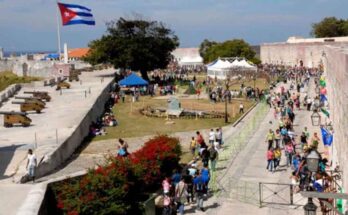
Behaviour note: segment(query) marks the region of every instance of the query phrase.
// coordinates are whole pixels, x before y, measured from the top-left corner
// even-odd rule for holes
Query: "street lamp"
[[[227,99],[228,93],[227,91],[229,90],[230,80],[230,74],[228,74],[227,76],[226,74],[225,85],[226,89],[224,94],[225,100],[225,123],[228,123],[228,118],[227,103]]]
[[[308,155],[306,157],[306,161],[308,170],[311,172],[317,172],[319,167],[320,154],[315,150],[313,148]]]
[[[313,114],[311,116],[312,125],[315,126],[319,126],[321,123],[321,118],[320,114],[319,114],[317,109],[316,108],[313,112]]]
[[[310,174],[317,172],[319,167],[319,162],[321,158],[319,152],[318,154],[317,150],[312,149],[308,155],[306,157],[306,162],[308,170],[312,173]],[[308,200],[307,204],[303,207],[305,212],[305,215],[316,215],[317,206],[314,204],[312,198],[308,198]]]
[[[313,203],[312,198],[308,198],[308,202],[307,203],[304,207],[305,215],[316,215],[317,206]]]

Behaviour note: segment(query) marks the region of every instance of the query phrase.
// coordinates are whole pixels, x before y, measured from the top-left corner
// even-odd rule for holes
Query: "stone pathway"
[[[303,210],[302,206],[293,206],[267,205],[261,208],[259,206],[259,182],[268,183],[277,183],[290,184],[291,169],[285,167],[286,159],[283,151],[281,166],[276,172],[272,173],[266,170],[266,160],[267,144],[265,141],[267,132],[270,128],[274,129],[278,126],[278,122],[274,118],[273,111],[268,111],[261,123],[256,130],[247,140],[246,146],[240,151],[236,157],[230,158],[228,164],[223,168],[217,171],[219,175],[223,175],[223,178],[218,179],[219,188],[223,191],[209,198],[204,203],[207,212],[195,211],[192,205],[186,207],[186,214],[252,214],[269,215],[302,214]],[[311,123],[310,112],[303,110],[295,110],[296,117],[294,124],[295,134],[299,136],[304,127],[307,127],[311,135],[315,132],[320,133],[320,127],[313,127]],[[289,188],[283,191],[281,185],[265,185],[264,189],[266,194],[271,194],[270,197],[264,195],[264,198],[268,197],[267,201],[274,202],[284,202],[289,199]],[[300,194],[294,194],[294,203],[301,205],[305,204],[307,200],[301,197]],[[312,81],[308,90],[309,95],[314,96],[314,83]],[[279,191],[278,195],[273,195],[269,190]],[[243,130],[238,131],[243,133]]]

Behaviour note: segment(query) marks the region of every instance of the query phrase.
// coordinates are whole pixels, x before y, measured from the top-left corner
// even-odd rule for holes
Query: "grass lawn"
[[[237,83],[232,85],[230,88],[232,90],[240,90],[240,87],[243,82],[246,87],[254,87],[254,81],[252,80],[245,80],[247,81],[242,80]],[[269,83],[267,83],[266,79],[263,78],[259,78],[255,80],[255,87],[260,89],[261,90],[265,89],[269,89]]]
[[[137,137],[158,134],[168,134],[183,131],[188,131],[218,127],[226,125],[223,118],[215,119],[174,119],[174,124],[166,125],[166,121],[165,118],[160,118],[146,117],[139,112],[140,109],[146,106],[159,107],[167,107],[167,100],[163,100],[155,99],[147,96],[145,97],[141,97],[141,101],[134,103],[130,103],[128,97],[126,103],[120,103],[116,104],[113,110],[119,125],[115,127],[107,127],[106,130],[108,134],[104,136],[99,136],[93,139],[93,141],[118,138]],[[207,110],[224,111],[224,103],[213,104],[206,100],[188,100],[182,99],[181,101],[182,107],[188,109]],[[231,117],[228,122],[232,123],[241,116],[238,113],[240,100],[237,101],[233,100],[232,104],[228,104],[228,111]],[[249,109],[253,104],[252,101],[243,100],[245,110]]]
[[[35,77],[20,77],[16,75],[9,71],[5,71],[7,72],[1,72],[0,75],[0,91],[1,91],[7,88],[9,85],[19,83],[28,83],[32,81],[38,81],[42,79]]]

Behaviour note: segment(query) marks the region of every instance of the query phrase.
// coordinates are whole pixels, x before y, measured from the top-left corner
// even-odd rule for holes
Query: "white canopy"
[[[242,67],[249,68],[256,68],[254,66],[250,65],[247,61],[243,59],[244,60],[242,60],[239,62]]]
[[[250,64],[244,59],[240,61],[237,60],[239,59],[235,59],[231,64],[229,60],[220,59],[220,58],[215,61],[207,65],[208,76],[212,78],[223,79],[225,79],[228,72],[229,72],[234,69],[239,69],[243,71],[248,70],[256,70],[256,67]]]
[[[208,71],[209,69],[212,70],[220,70],[218,71],[222,70],[229,69],[231,66],[229,62],[228,61],[224,61],[219,59],[213,63],[208,65]]]

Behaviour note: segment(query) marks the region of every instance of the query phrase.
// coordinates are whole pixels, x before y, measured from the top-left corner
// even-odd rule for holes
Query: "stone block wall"
[[[325,50],[325,46],[333,44],[329,42],[313,42],[309,43],[281,43],[261,44],[261,60],[263,63],[280,64],[293,66],[300,65],[300,61],[303,61],[303,65],[307,67],[318,67],[318,65],[324,61],[323,52]],[[335,42],[334,45],[337,46],[344,46],[348,45],[348,42]]]
[[[346,194],[348,191],[348,169],[346,165],[348,162],[348,51],[340,47],[326,46],[325,48],[326,58],[324,62],[325,73],[324,74],[326,78],[327,82],[327,92],[329,101],[329,105],[330,119],[333,123],[334,132],[333,153],[333,160],[334,164],[338,163],[340,166],[340,168],[343,172],[343,183]]]
[[[13,84],[9,86],[5,89],[6,90],[0,91],[0,108],[1,106],[1,105],[11,97],[15,95],[21,88],[21,85],[19,84]]]
[[[19,76],[28,76],[41,77],[46,78],[54,76],[56,69],[53,65],[60,62],[54,61],[49,61],[31,60],[27,60],[24,58],[20,58],[5,60],[0,60],[0,72],[7,71],[11,71],[15,74]],[[90,67],[90,65],[86,63],[78,61],[75,61],[70,64],[74,64],[76,69],[82,69],[80,68]]]

